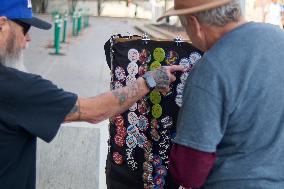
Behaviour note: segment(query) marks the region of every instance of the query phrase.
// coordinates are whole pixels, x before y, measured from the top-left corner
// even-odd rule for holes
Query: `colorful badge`
[[[145,65],[141,65],[139,68],[139,69],[138,73],[140,77],[141,76],[145,74],[148,70],[148,68],[147,64],[143,64]]]
[[[178,62],[179,57],[178,53],[174,51],[170,51],[167,53],[166,60],[165,61],[167,65],[172,65],[176,64],[177,60]]]
[[[138,125],[139,126],[137,126],[140,131],[146,131],[149,126],[149,122],[147,118],[143,115],[142,114],[139,118]]]
[[[138,107],[137,103],[134,103],[129,109],[129,111],[133,111],[133,112],[137,110],[137,105]]]
[[[161,124],[164,129],[171,129],[173,126],[173,121],[172,117],[168,116],[164,117],[166,118],[161,119]]]
[[[123,88],[124,87],[122,83],[119,81],[114,81],[114,87],[115,91],[117,89]]]
[[[179,64],[188,70],[189,69],[190,61],[188,58],[185,58],[181,59],[181,60]]]
[[[121,165],[123,163],[123,159],[122,154],[121,156],[118,152],[114,152],[113,155],[113,159],[116,164]]]
[[[139,52],[135,49],[130,49],[128,52],[128,59],[132,62],[137,62],[139,59]]]
[[[129,135],[138,136],[139,135],[139,131],[137,127],[133,125],[129,125],[127,129],[128,136]]]
[[[150,153],[152,150],[153,145],[151,141],[148,140],[148,142],[147,140],[144,146],[145,151]]]
[[[156,91],[152,91],[150,94],[150,101],[154,104],[159,104],[161,101],[161,96],[160,92]]]
[[[175,100],[176,104],[180,107],[182,107],[183,103],[183,95],[177,95]]]
[[[155,118],[160,118],[162,115],[162,109],[161,105],[157,104],[155,104],[152,108],[152,116]]]
[[[132,62],[128,64],[127,68],[128,74],[134,76],[134,78],[137,73],[138,75],[138,64],[136,62]]]
[[[123,116],[119,115],[117,115],[116,117],[115,115],[114,122],[117,127],[124,127],[124,120]]]
[[[121,134],[116,134],[114,138],[115,144],[119,147],[123,147],[124,145],[124,136],[120,135]]]
[[[156,48],[153,53],[153,56],[156,61],[161,62],[165,59],[165,53],[164,49],[160,48]]]
[[[126,137],[127,133],[127,131],[125,127],[118,127],[116,128],[116,132],[119,136],[120,135],[124,137]]]
[[[133,85],[136,81],[136,80],[135,76],[131,75],[128,75],[126,78],[126,85],[129,86]]]
[[[178,96],[179,95],[183,95],[183,93],[185,85],[184,83],[179,83],[177,86],[177,90],[176,88],[177,91]]]
[[[166,176],[167,174],[167,170],[165,166],[161,165],[155,168],[155,173],[162,176]]]
[[[162,160],[158,155],[154,155],[153,158],[153,162],[152,163],[155,168],[161,166],[162,164]]]
[[[138,111],[141,115],[145,115],[145,114],[149,113],[150,109],[146,100],[143,99],[139,101],[138,104]]]
[[[126,144],[128,147],[129,148],[134,149],[137,145],[137,139],[132,135],[128,135],[130,136],[127,136],[126,140]]]
[[[142,133],[140,133],[139,136],[136,137],[138,145],[140,148],[143,148],[146,143],[147,139],[147,137]]]
[[[164,184],[165,184],[165,180],[164,180],[163,176],[160,175],[156,175],[154,179],[154,184],[159,187],[156,189],[160,188],[158,189],[163,188]]]
[[[193,52],[192,54],[191,52],[189,59],[192,64],[197,64],[195,63],[201,59],[201,55],[199,53],[195,52]]]
[[[150,71],[153,71],[161,67],[161,63],[157,61],[156,61],[152,62],[152,64],[150,66]]]
[[[142,64],[149,63],[151,60],[151,54],[147,49],[143,49],[140,51],[140,55],[139,60]]]
[[[136,126],[138,123],[138,115],[137,117],[136,113],[132,112],[129,112],[128,115],[128,121],[130,125],[132,125]]]
[[[160,140],[160,137],[157,129],[151,129],[150,133],[153,140],[157,142]]]
[[[120,81],[124,81],[126,76],[125,74],[125,70],[121,67],[119,66],[117,67],[116,67],[115,71],[115,75],[118,80]]]
[[[152,119],[151,122],[151,128],[154,129],[158,129],[159,127],[158,120],[156,119]]]

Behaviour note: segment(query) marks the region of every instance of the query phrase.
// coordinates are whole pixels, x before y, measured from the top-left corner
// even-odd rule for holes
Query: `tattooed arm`
[[[95,97],[87,98],[79,98],[76,104],[67,116],[66,115],[65,121],[86,121],[92,123],[97,123],[115,115],[119,114],[124,112],[130,107],[137,101],[145,96],[149,91],[145,81],[143,78],[138,78],[134,84],[119,89],[104,93]],[[156,89],[160,91],[167,90],[171,82],[175,81],[176,77],[172,74],[177,71],[182,71],[185,69],[180,66],[171,66],[169,67],[163,67],[156,70],[147,73],[152,75],[156,83]]]

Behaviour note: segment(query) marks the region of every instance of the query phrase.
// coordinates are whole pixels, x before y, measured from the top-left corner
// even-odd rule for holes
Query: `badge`
[[[148,162],[144,162],[143,165],[143,171],[151,174],[153,172],[153,168],[152,164]]]
[[[153,162],[152,163],[155,168],[158,167],[162,165],[162,160],[159,156],[155,155],[153,157]]]
[[[129,75],[131,75],[135,77],[136,74],[138,74],[138,67],[137,63],[133,62],[132,62],[130,63],[129,63],[127,67],[127,72],[128,70]]]
[[[137,103],[134,103],[129,109],[129,111],[133,111],[133,112],[137,110]]]
[[[159,128],[158,121],[157,119],[152,119],[151,122],[151,128],[154,129],[158,129]]]
[[[144,116],[142,115],[139,117],[138,126],[137,126],[140,131],[146,131],[149,126],[149,122],[147,118]]]
[[[132,135],[128,135],[130,136],[127,136],[126,140],[126,144],[128,147],[129,148],[134,149],[137,145],[137,139]]]
[[[162,188],[163,188],[164,184],[165,184],[165,180],[164,180],[163,176],[159,175],[156,175],[154,179],[155,186],[156,185]]]
[[[164,129],[171,129],[173,125],[173,121],[172,117],[168,116],[162,119],[161,120],[161,124]]]
[[[156,61],[161,62],[165,59],[165,53],[164,49],[160,48],[156,48],[153,53],[153,56]]]
[[[177,105],[177,106],[182,107],[183,103],[183,96],[181,95],[177,95],[175,101]]]
[[[124,69],[122,67],[118,66],[119,67],[116,67],[115,71],[115,75],[118,80],[120,81],[124,81],[126,76],[125,73]]]
[[[127,129],[128,136],[129,135],[138,136],[139,135],[139,131],[137,127],[132,125],[129,125]]]
[[[119,136],[120,135],[124,137],[126,137],[127,133],[127,131],[125,127],[118,127],[116,128],[116,132]]]
[[[142,101],[141,99],[138,103],[138,111],[141,115],[145,115],[145,114],[149,113],[150,109],[148,105],[147,101],[142,99]]]
[[[192,54],[191,52],[189,59],[192,64],[197,64],[195,63],[201,59],[201,55],[199,53],[195,52],[193,52]]]
[[[122,135],[118,134],[116,134],[114,138],[115,144],[119,147],[123,147],[124,145],[124,137]]]
[[[136,81],[136,80],[135,76],[131,75],[128,75],[126,78],[126,85],[129,86],[133,85]]]
[[[182,74],[180,78],[181,82],[181,83],[185,83],[189,75],[189,72],[186,72]]]
[[[136,137],[138,145],[140,148],[143,148],[147,140],[147,137],[142,133],[141,133]]]
[[[161,67],[161,63],[157,61],[154,61],[150,66],[150,71],[153,71]]]
[[[153,140],[157,142],[160,140],[160,137],[158,132],[157,129],[151,129],[150,133]]]
[[[178,53],[174,51],[170,51],[167,53],[166,60],[167,61],[165,61],[167,65],[172,65],[176,64],[177,60],[178,62],[179,57]]]
[[[167,170],[165,166],[162,165],[160,166],[155,169],[155,173],[162,176],[166,176],[167,174]]]
[[[146,49],[142,49],[140,53],[139,61],[143,64],[148,63],[151,61],[151,53]]]
[[[150,101],[154,104],[159,104],[161,101],[161,96],[160,92],[156,91],[152,91],[150,94]]]
[[[114,121],[116,126],[119,127],[124,127],[124,120],[123,116],[119,115],[117,116],[115,116]]]
[[[130,125],[132,125],[136,126],[138,123],[138,115],[137,117],[136,113],[132,112],[129,112],[128,115],[128,121]]]
[[[183,83],[179,83],[177,86],[177,90],[176,88],[177,92],[178,95],[183,95],[183,93],[185,85]]]
[[[189,69],[190,61],[189,59],[185,58],[181,59],[181,60],[179,64],[184,67],[184,68],[188,70]]]
[[[147,64],[143,64],[145,65],[141,65],[139,68],[139,69],[138,73],[140,77],[141,76],[145,74],[148,70],[148,68]]]
[[[139,52],[135,49],[130,49],[128,52],[128,59],[132,62],[137,62],[139,59]]]
[[[161,105],[157,104],[155,104],[152,108],[152,116],[155,118],[160,118],[162,115],[162,109]]]
[[[115,91],[117,89],[123,88],[124,87],[122,83],[118,81],[114,81],[114,87]]]
[[[123,163],[123,159],[122,154],[121,156],[118,152],[114,152],[113,155],[113,159],[116,164],[121,165]]]
[[[144,146],[145,151],[150,153],[152,151],[153,143],[152,145],[151,141],[146,141],[145,145]]]

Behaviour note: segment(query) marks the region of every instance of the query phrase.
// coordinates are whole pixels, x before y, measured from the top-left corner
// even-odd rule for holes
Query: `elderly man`
[[[284,188],[284,166],[283,162],[284,152],[283,148],[284,142],[284,88],[283,84],[284,78],[284,52],[284,32],[278,28],[267,24],[246,22],[241,11],[239,0],[175,0],[175,7],[168,11],[164,16],[178,15],[193,44],[205,52],[204,56],[198,63],[187,82],[184,93],[184,104],[180,112],[177,128],[177,134],[171,156],[170,170],[178,183],[187,188],[224,189],[259,189]]]
[[[180,66],[164,67],[152,72],[148,72],[142,77],[137,80],[135,84],[91,98],[81,98],[74,94],[58,88],[50,82],[36,75],[28,74],[5,66],[7,61],[18,58],[27,41],[27,33],[31,25],[32,26],[43,29],[49,29],[51,25],[32,16],[31,5],[30,1],[24,0],[1,0],[0,5],[0,105],[0,189],[31,189],[35,188],[36,139],[38,137],[50,143],[56,134],[62,122],[67,121],[84,121],[96,123],[122,112],[129,108],[135,102],[148,93],[150,88],[155,88],[158,90],[167,90],[171,81],[175,80],[174,72],[184,70]]]

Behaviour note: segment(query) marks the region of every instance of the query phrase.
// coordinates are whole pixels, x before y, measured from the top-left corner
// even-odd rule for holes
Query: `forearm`
[[[95,97],[87,98],[81,98],[78,100],[79,108],[77,118],[72,120],[65,120],[68,121],[85,121],[93,123],[97,123],[109,118],[113,116],[124,112],[130,107],[137,101],[145,96],[149,91],[143,78],[138,78],[135,84],[119,89],[113,91],[107,92]]]

